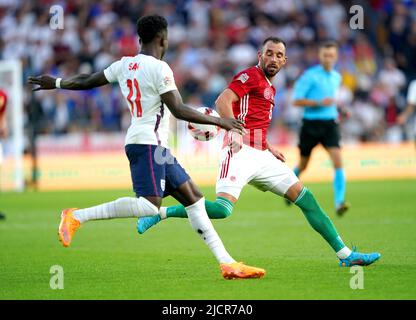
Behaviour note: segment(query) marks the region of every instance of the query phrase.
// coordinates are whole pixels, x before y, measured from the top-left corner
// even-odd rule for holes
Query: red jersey
[[[0,118],[4,114],[6,110],[7,98],[6,92],[0,89]]]
[[[276,92],[274,87],[261,68],[257,66],[253,66],[242,71],[235,76],[229,85],[228,88],[237,94],[240,99],[233,104],[233,113],[235,118],[245,121],[245,127],[248,132],[243,138],[243,143],[260,150],[266,150],[266,145],[267,131],[271,121],[274,104],[274,99]],[[224,142],[228,144],[227,134]]]

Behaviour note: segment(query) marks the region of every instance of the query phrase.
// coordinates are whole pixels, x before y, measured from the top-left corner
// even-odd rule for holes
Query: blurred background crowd
[[[20,58],[24,67],[23,78],[44,73],[66,77],[74,74],[100,71],[124,55],[135,55],[140,50],[136,30],[137,18],[146,14],[157,13],[166,17],[169,23],[169,51],[165,58],[174,71],[176,83],[186,102],[191,105],[214,107],[214,101],[235,73],[257,62],[257,51],[264,38],[271,35],[279,36],[287,42],[288,64],[275,79],[277,108],[274,109],[270,138],[273,143],[296,143],[296,133],[300,125],[300,110],[292,106],[292,85],[305,68],[317,63],[317,44],[322,40],[333,39],[339,42],[339,62],[335,68],[343,74],[343,85],[339,95],[339,103],[350,111],[350,117],[342,122],[343,142],[379,141],[398,142],[412,138],[406,127],[397,123],[397,115],[406,107],[406,93],[410,81],[416,78],[416,1],[373,0],[361,1],[317,0],[216,0],[212,1],[196,0],[156,0],[148,1],[126,0],[109,0],[97,2],[87,0],[49,1],[0,0],[0,59]],[[118,88],[109,86],[85,92],[58,90],[31,93],[30,87],[25,84],[26,123],[40,123],[35,129],[41,133],[59,134],[83,131],[103,131],[108,132],[125,130],[130,122],[130,116]],[[352,30],[349,22],[353,14],[349,12],[350,6],[360,4],[364,10],[364,30]],[[55,30],[49,26],[51,5],[61,5],[64,10],[64,28]]]

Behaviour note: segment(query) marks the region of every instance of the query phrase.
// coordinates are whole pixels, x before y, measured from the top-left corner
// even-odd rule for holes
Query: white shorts
[[[283,196],[291,186],[298,182],[299,180],[292,170],[284,163],[278,159],[268,150],[259,150],[243,144],[242,148],[239,152],[232,154],[229,147],[223,148],[221,152],[219,173],[217,177],[216,188],[216,193],[226,193],[238,199],[243,188],[247,183],[254,186],[263,192],[268,191]]]
[[[3,153],[2,144],[0,141],[0,166],[2,164],[3,160]]]

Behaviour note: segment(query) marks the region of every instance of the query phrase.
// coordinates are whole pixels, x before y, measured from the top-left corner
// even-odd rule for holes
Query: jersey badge
[[[172,83],[172,78],[168,76],[167,75],[164,79],[164,85],[167,86],[171,85]]]
[[[264,98],[268,100],[273,100],[274,96],[273,98],[273,91],[270,87],[266,87],[268,88],[265,88],[264,93]]]
[[[243,83],[245,83],[249,78],[249,76],[245,73],[244,73],[240,75],[237,80],[239,80]]]

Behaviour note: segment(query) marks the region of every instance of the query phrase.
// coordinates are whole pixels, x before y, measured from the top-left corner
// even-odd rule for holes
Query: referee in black
[[[319,64],[311,67],[304,72],[295,83],[294,88],[294,105],[303,108],[303,121],[299,138],[300,160],[298,165],[294,170],[295,174],[298,176],[307,168],[313,148],[320,143],[325,148],[329,155],[334,168],[334,176],[333,183],[335,208],[337,215],[341,216],[348,210],[349,206],[345,201],[346,183],[345,175],[342,163],[340,144],[340,135],[338,121],[338,110],[334,99],[341,84],[342,76],[333,68],[338,58],[338,47],[336,42],[330,41],[322,43],[319,47]]]

